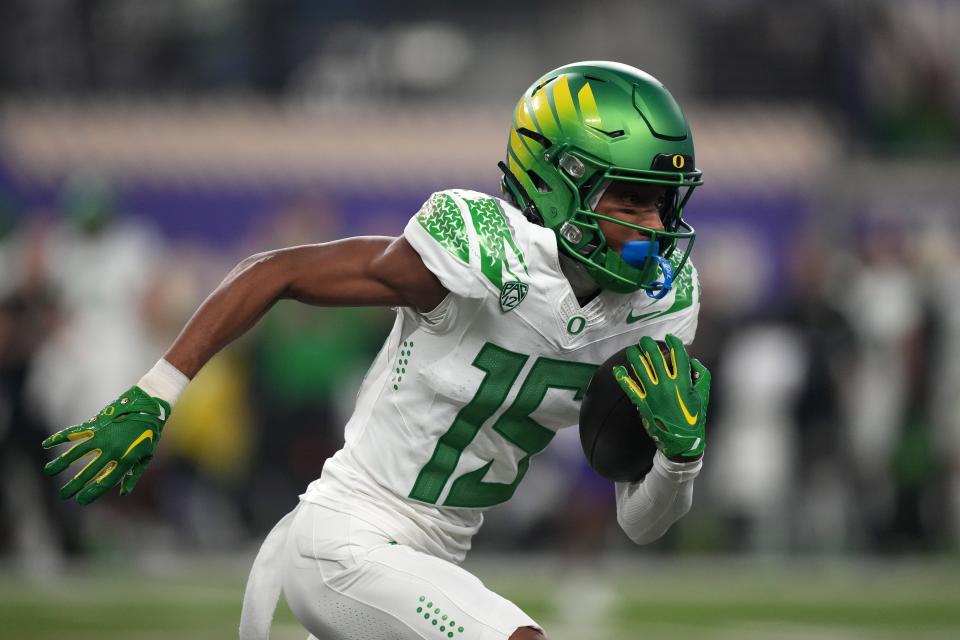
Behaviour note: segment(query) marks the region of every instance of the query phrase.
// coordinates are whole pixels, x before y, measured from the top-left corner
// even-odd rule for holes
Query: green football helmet
[[[680,272],[691,252],[696,231],[683,219],[683,210],[694,189],[702,183],[701,172],[695,168],[694,147],[689,126],[674,98],[656,78],[631,66],[613,62],[599,61],[569,64],[545,74],[522,95],[515,110],[507,148],[506,162],[498,163],[503,172],[502,189],[522,209],[527,218],[554,231],[561,251],[584,264],[588,273],[601,288],[622,293],[644,290],[665,294],[673,275],[663,271]],[[597,213],[593,210],[603,191],[614,180],[667,186],[667,197],[659,208],[664,231],[643,227]],[[601,219],[641,230],[650,240],[641,246],[646,255],[628,255],[625,246],[623,256],[610,248],[597,222]]]

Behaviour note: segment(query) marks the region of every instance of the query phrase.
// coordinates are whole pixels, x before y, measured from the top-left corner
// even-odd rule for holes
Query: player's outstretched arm
[[[190,378],[219,350],[244,333],[278,300],[288,298],[315,305],[328,306],[409,306],[424,311],[434,308],[448,293],[404,237],[358,237],[327,243],[294,247],[253,255],[238,264],[195,313],[163,358]]]
[[[448,293],[404,238],[362,237],[321,244],[300,246],[254,255],[240,262],[197,310],[160,362],[134,386],[88,421],[56,432],[42,443],[45,449],[72,442],[73,446],[43,468],[48,475],[56,475],[80,459],[90,457],[86,465],[60,491],[65,500],[76,495],[80,504],[88,504],[120,482],[122,495],[131,492],[152,457],[171,409],[184,386],[215,353],[251,328],[276,301],[287,297],[311,304],[329,306],[410,306],[427,312],[441,302]]]

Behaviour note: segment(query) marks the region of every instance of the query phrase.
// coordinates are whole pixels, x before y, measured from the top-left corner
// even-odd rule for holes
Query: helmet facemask
[[[622,293],[643,289],[654,294],[669,288],[673,273],[683,268],[693,248],[695,230],[682,217],[683,209],[696,186],[700,184],[699,177],[678,180],[676,173],[657,171],[639,171],[612,167],[571,149],[560,152],[558,162],[559,172],[567,187],[574,195],[571,216],[557,229],[558,244],[565,253],[580,261],[601,288]],[[659,209],[663,230],[631,223],[596,211],[603,191],[611,182],[628,182],[666,186],[666,200]],[[631,242],[618,253],[611,247],[599,224],[600,220],[639,231],[647,239],[643,248]],[[576,172],[588,176],[578,184]],[[645,255],[638,252],[640,248],[646,249]],[[671,274],[662,273],[672,268]],[[663,265],[669,259],[671,266]]]

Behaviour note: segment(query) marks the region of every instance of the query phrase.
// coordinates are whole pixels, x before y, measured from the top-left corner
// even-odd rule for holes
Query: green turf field
[[[631,559],[573,562],[559,556],[531,560],[475,558],[467,565],[490,586],[508,596],[542,623],[553,640],[605,640],[652,637],[677,639],[746,638],[808,639],[877,638],[943,639],[960,637],[960,568],[955,561],[883,563],[816,560],[808,562],[709,560],[703,562],[660,560],[654,562]],[[0,573],[0,639],[62,640],[179,639],[236,638],[246,559],[240,558],[227,561],[183,560],[129,576],[130,567],[120,564],[70,572],[69,577],[36,581],[7,570]],[[285,606],[280,607],[272,636],[279,640],[304,639],[304,635]]]

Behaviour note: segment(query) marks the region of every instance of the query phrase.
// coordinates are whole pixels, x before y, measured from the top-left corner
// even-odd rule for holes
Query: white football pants
[[[388,535],[364,521],[317,504],[302,502],[266,539],[252,571],[245,598],[240,637],[244,640],[267,640],[270,618],[264,615],[263,599],[275,599],[264,564],[279,566],[279,578],[287,603],[301,624],[319,640],[507,640],[519,627],[541,627],[514,604],[485,587],[479,579],[457,565],[392,541]]]

